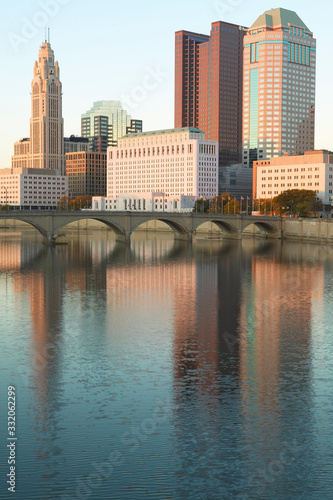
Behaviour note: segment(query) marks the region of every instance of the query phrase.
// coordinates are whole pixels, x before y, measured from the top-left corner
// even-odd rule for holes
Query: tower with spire
[[[30,150],[29,167],[33,168],[50,169],[56,169],[64,173],[63,131],[62,104],[62,85],[60,81],[60,70],[58,62],[54,59],[54,53],[48,40],[42,43],[39,51],[38,58],[34,65],[33,78],[31,85],[31,108],[30,131]]]

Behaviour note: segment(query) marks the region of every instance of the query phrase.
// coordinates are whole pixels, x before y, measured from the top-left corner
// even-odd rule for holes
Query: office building
[[[68,183],[69,195],[74,198],[78,196],[106,196],[106,153],[102,153],[87,151],[77,151],[79,152],[67,153],[66,156],[66,175],[68,179]]]
[[[59,200],[63,197],[68,195],[68,181],[66,177],[62,176],[59,169],[44,169],[22,168],[0,169],[0,204],[4,204],[9,205],[15,209],[55,209]]]
[[[118,147],[109,147],[107,154],[107,198],[116,198],[122,194],[132,194],[158,192],[163,192],[167,197],[183,195],[187,196],[211,198],[217,195],[218,187],[218,142],[205,140],[205,134],[196,128],[188,127],[178,129],[162,130],[128,135],[118,140]]]
[[[65,137],[64,140],[64,152],[66,156],[66,153],[82,151],[88,151],[89,149],[89,142],[88,138],[80,137],[72,135],[69,137]]]
[[[241,162],[242,142],[242,89],[243,67],[243,40],[247,29],[240,26],[219,21],[212,23],[210,36],[184,31],[176,31],[175,36],[175,127],[195,127],[205,132],[207,140],[219,141],[219,168]]]
[[[325,150],[320,150],[316,151],[312,150],[300,155],[288,155],[287,153],[282,157],[272,157],[271,159],[254,162],[253,167],[253,196],[257,198],[272,198],[287,190],[298,189],[313,190],[324,204],[330,204],[333,199],[333,153]]]
[[[116,146],[119,138],[134,130],[136,132],[142,132],[142,120],[132,120],[131,116],[122,107],[120,101],[98,101],[93,104],[93,107],[81,116],[81,136],[89,139],[89,150],[97,152],[106,152],[108,146]]]
[[[126,127],[126,134],[137,133],[142,132],[142,120],[132,120],[131,118],[131,121],[130,126]]]
[[[14,154],[11,158],[11,164],[12,168],[28,168],[29,166],[30,141],[30,138],[24,138],[14,143]]]
[[[315,106],[316,43],[312,33],[296,13],[286,9],[279,8],[267,11],[259,17],[249,29],[244,39],[243,119],[243,166],[252,166],[253,161],[263,160],[286,153],[299,154],[314,148]]]
[[[253,170],[250,168],[245,168],[240,164],[236,165],[224,167],[220,173],[219,182],[219,191],[221,194],[226,193],[232,194],[238,198],[241,196],[252,196],[253,174]]]

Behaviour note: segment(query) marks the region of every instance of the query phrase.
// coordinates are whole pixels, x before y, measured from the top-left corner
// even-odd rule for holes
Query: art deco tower
[[[30,131],[30,152],[29,165],[32,168],[51,169],[57,169],[64,175],[63,134],[62,101],[62,86],[60,80],[60,72],[58,62],[54,60],[54,53],[49,42],[45,41],[41,46],[38,57],[38,61],[35,62],[33,79],[31,85],[31,108]]]

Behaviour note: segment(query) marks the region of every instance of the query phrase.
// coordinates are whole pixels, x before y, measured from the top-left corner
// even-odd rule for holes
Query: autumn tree
[[[224,214],[229,214],[231,215],[240,213],[240,203],[238,200],[230,198],[224,207]]]
[[[78,210],[84,208],[91,208],[92,202],[92,197],[90,196],[78,196],[72,201],[71,206],[71,208],[75,210]]]
[[[78,210],[82,208],[91,208],[92,204],[92,196],[78,196],[74,199],[71,198],[67,196],[61,198],[58,203],[57,206],[57,210]]]
[[[281,193],[273,199],[274,206],[279,215],[297,215],[303,217],[307,217],[323,209],[322,202],[318,199],[315,191],[311,190],[303,190],[293,189],[291,190],[287,190]]]
[[[210,202],[209,200],[202,197],[201,198],[195,201],[195,203],[193,211],[196,212],[207,213],[209,212]]]
[[[70,197],[66,196],[64,196],[58,201],[56,209],[59,210],[66,210],[70,209],[71,199]]]
[[[276,207],[274,203],[274,199],[269,198],[262,198],[260,199],[254,199],[253,202],[253,211],[257,212],[261,215],[272,215],[272,212],[274,212]]]
[[[209,206],[209,212],[212,213],[227,213],[225,209],[229,201],[230,201],[234,199],[233,195],[229,193],[222,193],[222,194],[212,198],[210,201]]]

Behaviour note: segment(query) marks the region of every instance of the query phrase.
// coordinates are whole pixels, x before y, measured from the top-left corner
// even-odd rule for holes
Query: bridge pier
[[[223,239],[229,239],[238,240],[242,240],[242,231],[240,230],[238,230],[234,232],[229,231],[227,232],[223,232]]]
[[[193,240],[193,233],[192,231],[188,231],[187,233],[175,231],[174,236],[174,240],[192,242]]]
[[[116,241],[121,243],[130,244],[131,240],[131,233],[130,231],[126,231],[126,232],[122,234],[118,233],[116,233]]]
[[[44,237],[44,241],[43,241],[45,245],[50,246],[54,245],[55,243],[55,235],[52,233],[47,233]]]

